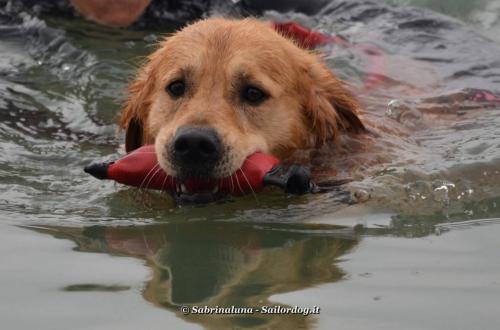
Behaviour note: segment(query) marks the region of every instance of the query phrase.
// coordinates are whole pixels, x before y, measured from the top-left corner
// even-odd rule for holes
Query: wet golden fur
[[[316,147],[334,141],[341,132],[347,130],[360,131],[365,128],[357,116],[358,103],[344,86],[320,60],[317,55],[299,47],[292,41],[276,32],[267,24],[254,19],[236,20],[212,18],[189,25],[160,43],[159,47],[148,59],[128,88],[128,98],[122,111],[120,125],[126,132],[126,150],[130,151],[144,144],[155,144],[160,165],[170,174],[176,175],[167,150],[178,128],[187,125],[214,128],[219,135],[225,147],[225,156],[215,169],[214,177],[222,177],[229,175],[238,169],[247,156],[256,151],[271,153],[279,157],[286,157],[297,149]],[[239,89],[246,84],[255,85],[267,92],[269,98],[256,107],[241,101]],[[172,98],[165,90],[166,86],[175,79],[184,79],[187,85],[185,95],[177,99]]]

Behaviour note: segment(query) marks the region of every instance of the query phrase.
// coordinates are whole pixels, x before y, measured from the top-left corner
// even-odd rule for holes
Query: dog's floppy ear
[[[126,132],[125,143],[126,153],[130,152],[142,146],[143,138],[143,134],[144,134],[142,121],[136,117],[129,120],[127,125]]]
[[[142,146],[146,139],[147,133],[144,126],[148,115],[151,104],[151,96],[154,86],[154,79],[148,79],[145,72],[141,72],[137,78],[128,85],[128,97],[126,100],[121,112],[121,117],[119,121],[120,128],[126,131],[125,146],[127,152],[132,151]]]
[[[366,131],[364,126],[357,114],[360,105],[340,80],[339,81],[328,68],[322,64],[314,63],[308,70],[310,80],[305,88],[309,90],[304,108],[306,112],[306,116],[311,120],[311,125],[316,146],[321,146],[332,140],[334,141],[340,131],[347,131],[359,133]]]

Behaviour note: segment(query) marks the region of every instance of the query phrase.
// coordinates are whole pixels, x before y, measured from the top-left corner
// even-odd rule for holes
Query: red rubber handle
[[[110,179],[126,185],[144,188],[176,192],[181,189],[181,184],[192,192],[209,190],[217,187],[220,192],[235,195],[242,195],[253,191],[255,192],[260,191],[263,187],[263,179],[265,175],[281,162],[280,160],[270,155],[258,152],[251,155],[247,158],[240,169],[230,176],[221,179],[209,180],[192,179],[181,182],[174,177],[165,173],[158,163],[154,147],[153,145],[148,145],[137,149],[111,164],[95,164],[87,167],[85,171],[101,179]],[[100,174],[96,173],[99,169],[106,172]]]

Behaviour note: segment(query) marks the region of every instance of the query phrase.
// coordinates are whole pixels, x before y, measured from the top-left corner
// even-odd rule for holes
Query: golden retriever
[[[228,176],[237,171],[248,156],[257,151],[269,153],[281,158],[289,156],[294,150],[317,147],[334,142],[339,135],[346,131],[360,132],[365,129],[357,114],[358,103],[345,86],[321,61],[317,55],[300,47],[293,41],[273,30],[270,25],[255,19],[236,20],[217,18],[210,18],[187,26],[161,42],[157,50],[149,56],[146,64],[140,69],[136,78],[129,84],[127,100],[121,114],[120,126],[126,131],[126,148],[127,153],[145,144],[154,144],[160,166],[168,173],[181,179],[202,178],[216,179]]]

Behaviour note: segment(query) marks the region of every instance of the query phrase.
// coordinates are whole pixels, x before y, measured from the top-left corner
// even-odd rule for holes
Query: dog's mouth
[[[226,174],[222,177],[216,177],[214,173],[214,167],[205,165],[202,169],[198,168],[194,169],[187,167],[179,168],[176,170],[177,174],[175,178],[175,188],[171,193],[178,205],[195,204],[205,204],[219,201],[227,198],[232,194],[239,191],[243,192],[242,188],[238,188],[245,183],[232,177],[236,172],[241,171],[241,166],[232,173]]]
[[[203,204],[210,203],[224,199],[228,195],[220,187],[220,180],[192,179],[188,179],[177,185],[175,190],[172,194],[177,203],[182,205],[189,204]]]
[[[231,174],[223,177],[213,177],[200,175],[200,173],[194,176],[184,177],[180,175],[173,178],[171,193],[178,204],[199,204],[215,202],[230,196],[239,196],[251,192],[259,191],[267,184],[283,187],[282,177],[273,177],[275,173],[281,174],[273,170],[281,168],[279,165],[280,161],[274,157],[260,152],[256,152],[246,158],[242,165]]]

